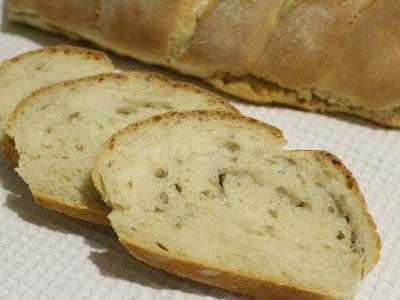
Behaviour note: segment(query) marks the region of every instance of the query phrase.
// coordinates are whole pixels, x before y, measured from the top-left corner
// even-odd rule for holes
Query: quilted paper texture
[[[46,210],[35,204],[28,190],[13,170],[13,166],[1,157],[0,162],[0,299],[169,299],[251,299],[243,296],[178,278],[144,265],[128,255],[126,250],[118,243],[111,229],[83,222]],[[283,130],[288,141],[287,149],[325,149],[337,154],[354,173],[367,199],[370,212],[376,220],[383,244],[381,261],[361,285],[356,299],[391,300],[400,300],[400,131],[378,127],[363,121],[344,116],[326,116],[289,109],[252,105],[232,99],[233,103],[245,114],[277,126]],[[72,43],[68,40],[38,31],[27,27],[6,22],[4,1],[0,0],[0,54],[0,61],[25,51],[44,46]],[[172,73],[127,59],[113,57],[114,63],[122,70],[144,70],[159,71],[181,80],[188,80]]]

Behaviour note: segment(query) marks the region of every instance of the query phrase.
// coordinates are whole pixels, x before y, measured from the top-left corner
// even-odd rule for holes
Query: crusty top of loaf
[[[186,22],[186,18],[191,18],[191,14],[202,3],[209,0],[172,0],[132,1],[128,0],[110,1],[89,0],[83,1],[58,1],[36,0],[10,0],[11,12],[16,10],[20,13],[33,14],[38,13],[51,23],[55,24],[70,32],[79,32],[85,38],[93,40],[97,43],[102,45],[110,43],[117,47],[120,52],[124,53],[133,51],[142,57],[147,62],[162,64],[166,64],[169,59],[170,46],[169,41],[174,32],[181,24]],[[100,38],[99,32],[106,32],[106,38]]]
[[[144,61],[173,66],[183,72],[206,78],[210,78],[221,72],[237,75],[251,75],[276,83],[283,88],[296,89],[306,88],[311,89],[315,88],[341,98],[350,99],[356,107],[360,105],[368,109],[379,109],[400,105],[400,58],[398,54],[400,39],[398,32],[400,25],[400,2],[396,0],[356,0],[342,1],[320,0],[256,0],[252,1],[230,0],[116,1],[102,1],[96,0],[78,1],[10,0],[10,14],[32,14],[38,16],[44,21],[80,35],[101,45],[111,45],[116,51],[138,57]]]
[[[211,77],[218,71],[239,75],[250,74],[276,83],[285,88],[318,88],[344,98],[352,99],[355,105],[360,104],[367,108],[375,109],[400,104],[400,57],[398,53],[400,38],[398,31],[400,27],[400,2],[396,0],[352,0],[348,1],[310,0],[291,1],[283,0],[259,0],[253,1],[223,0],[210,7],[198,21],[197,26],[188,48],[177,60],[176,65],[188,73],[199,74],[204,77]]]

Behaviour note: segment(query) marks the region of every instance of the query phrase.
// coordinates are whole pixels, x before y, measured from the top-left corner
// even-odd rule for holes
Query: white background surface
[[[178,278],[146,266],[127,254],[126,250],[118,244],[111,229],[76,220],[44,209],[35,204],[28,190],[14,172],[10,164],[0,157],[0,299],[80,299],[84,298],[101,299],[246,299],[250,298]],[[326,149],[338,155],[352,171],[359,183],[368,202],[369,210],[376,220],[383,244],[381,261],[362,283],[356,299],[400,300],[400,130],[381,128],[363,121],[345,116],[326,116],[284,108],[256,106],[233,100],[235,105],[245,114],[275,125],[283,130],[288,141],[287,149]],[[14,56],[22,52],[43,46],[71,43],[70,41],[22,26],[7,23],[5,19],[5,4],[0,0],[0,60]],[[160,71],[174,77],[178,75],[153,67],[149,67],[134,61],[113,56],[114,63],[121,70],[143,69]]]

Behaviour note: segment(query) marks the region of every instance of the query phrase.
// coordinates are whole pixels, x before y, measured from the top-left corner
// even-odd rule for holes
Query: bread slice
[[[133,122],[152,115],[173,110],[209,109],[222,110],[238,113],[236,109],[221,98],[199,88],[184,83],[174,82],[155,74],[133,72],[131,73],[110,73],[57,84],[37,91],[32,94],[17,106],[8,123],[8,132],[15,142],[19,155],[18,173],[29,186],[37,202],[48,208],[82,219],[102,224],[108,223],[107,215],[109,211],[92,184],[90,174],[94,157],[101,146],[113,133]]]
[[[6,120],[15,107],[21,100],[32,92],[42,87],[58,82],[113,71],[113,64],[105,53],[82,48],[67,46],[56,46],[58,47],[43,48],[25,53],[0,63],[0,142],[3,146],[3,153],[10,159],[15,159],[15,151],[12,142],[5,133],[4,128]]]
[[[195,111],[179,113],[174,112],[150,118],[132,125],[113,136],[98,155],[92,175],[95,184],[105,201],[112,209],[109,218],[121,241],[135,257],[157,268],[201,282],[267,299],[350,299],[354,296],[358,282],[372,269],[379,259],[380,241],[375,225],[367,210],[364,199],[354,178],[338,158],[324,151],[283,151],[284,139],[278,129],[250,118],[222,112]]]

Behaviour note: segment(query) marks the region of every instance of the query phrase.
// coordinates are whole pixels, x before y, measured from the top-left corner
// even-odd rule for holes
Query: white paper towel
[[[153,269],[137,261],[117,242],[111,229],[76,220],[44,209],[35,204],[26,187],[14,172],[12,166],[1,157],[0,162],[0,299],[7,299],[168,299],[251,299],[243,296],[178,278],[161,271]],[[243,113],[275,125],[283,130],[289,142],[287,149],[326,149],[338,155],[352,171],[359,183],[367,199],[370,212],[376,220],[383,244],[381,261],[361,285],[356,299],[400,300],[400,131],[381,128],[360,120],[342,116],[326,116],[284,108],[251,105],[231,99]],[[0,6],[4,8],[0,14],[0,61],[22,52],[43,46],[71,43],[71,41],[22,26],[6,23],[4,1],[0,0]],[[121,70],[143,69],[160,71],[179,79],[186,79],[161,69],[146,66],[132,60],[113,56],[114,62]]]

